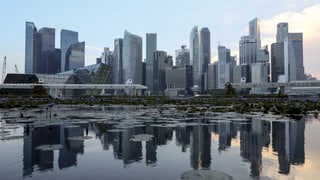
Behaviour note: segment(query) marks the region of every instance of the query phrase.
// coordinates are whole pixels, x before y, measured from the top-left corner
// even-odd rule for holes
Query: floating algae
[[[137,135],[133,135],[133,137],[129,139],[131,140],[129,141],[139,142],[144,141],[148,141],[153,140],[151,139],[155,136],[148,134],[139,134]]]
[[[60,144],[55,144],[51,145],[42,145],[35,148],[36,150],[49,151],[62,149],[62,145]]]

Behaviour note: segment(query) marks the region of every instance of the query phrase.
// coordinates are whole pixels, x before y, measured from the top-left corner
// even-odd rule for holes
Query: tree
[[[226,94],[229,95],[235,95],[235,89],[230,82],[227,82],[225,85]]]

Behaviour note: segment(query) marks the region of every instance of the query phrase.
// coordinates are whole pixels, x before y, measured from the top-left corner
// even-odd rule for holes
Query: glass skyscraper
[[[157,50],[157,34],[155,33],[147,33],[146,36],[146,84],[148,88],[148,91],[153,92],[154,92],[154,60],[154,52],[158,51]]]
[[[41,28],[38,32],[40,33],[41,39],[41,58],[40,62],[39,67],[41,67],[38,72],[38,73],[51,74],[57,73],[59,71],[56,69],[55,54],[55,30],[54,28],[50,28],[44,27],[46,28]]]
[[[201,79],[201,75],[202,69],[201,71],[202,66],[202,62],[200,62],[200,37],[199,33],[200,34],[198,26],[195,26],[192,30],[190,34],[190,62],[193,67],[193,85],[198,86],[200,86]]]
[[[79,42],[78,39],[78,32],[62,29],[60,35],[60,39],[61,57],[61,72],[69,70],[70,69],[66,69],[66,55],[69,48],[72,44],[75,44]]]
[[[69,70],[76,69],[84,67],[85,59],[85,42],[80,42],[70,45],[70,46],[67,51],[65,61],[65,70],[67,71]]]
[[[25,73],[33,73],[37,72],[38,67],[37,66],[39,59],[39,52],[37,51],[38,45],[39,47],[40,40],[39,36],[37,32],[37,29],[34,23],[32,22],[26,22],[25,42]]]
[[[303,34],[301,33],[289,33],[287,38],[285,39],[284,44],[284,49],[285,69],[285,73],[287,80],[287,81],[291,81],[304,80],[304,76],[303,55]]]
[[[121,38],[114,40],[114,53],[113,51],[115,62],[115,83],[118,84],[122,84],[124,82],[123,79],[123,39]]]
[[[129,32],[125,30],[124,34],[123,47],[123,79],[124,83],[129,82],[127,81],[132,80],[132,83],[137,84],[142,84],[142,38],[136,35],[134,35]]]

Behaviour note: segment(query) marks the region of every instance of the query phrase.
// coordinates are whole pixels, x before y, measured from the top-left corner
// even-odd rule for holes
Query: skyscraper
[[[248,64],[248,65],[256,62],[257,44],[257,40],[255,37],[251,36],[242,36],[240,41],[239,44],[239,49],[240,61],[240,65]]]
[[[281,42],[284,42],[285,39],[288,35],[288,23],[279,23],[278,22],[277,27],[276,41],[277,43]]]
[[[39,31],[41,38],[41,55],[40,66],[38,67],[41,67],[37,73],[49,74],[53,74],[59,72],[59,70],[56,66],[57,62],[55,62],[55,30],[54,28],[50,28],[44,27],[43,29],[42,27]]]
[[[190,50],[185,47],[187,46],[183,45],[182,44],[181,49],[176,50],[175,54],[176,60],[176,66],[183,66],[190,65]]]
[[[123,79],[123,39],[121,38],[119,38],[114,40],[114,50],[115,68],[115,83],[118,84],[122,84],[124,82]]]
[[[250,36],[256,39],[257,42],[256,46],[257,44],[257,49],[260,49],[261,47],[260,31],[260,20],[257,18],[254,19],[249,22],[249,36]]]
[[[223,46],[218,46],[218,59],[217,78],[217,88],[224,89],[225,87],[225,83],[230,82],[232,82],[233,70],[233,62],[230,60],[232,59],[230,55],[230,49],[227,48]]]
[[[193,80],[194,86],[199,86],[203,90],[207,90],[207,80],[208,66],[211,60],[210,43],[210,32],[208,28],[206,27],[199,30],[198,26],[195,26],[192,30],[190,36],[190,63],[193,67]]]
[[[284,43],[282,42],[276,42],[278,43],[273,43],[271,46],[271,76],[272,82],[278,82],[278,79],[280,75],[284,75]]]
[[[147,91],[154,92],[154,60],[153,55],[157,50],[157,34],[155,33],[147,33],[146,36],[146,82],[148,89],[149,90]]]
[[[81,42],[77,43],[70,45],[67,51],[66,56],[65,69],[66,71],[74,69],[76,69],[84,67],[85,59],[85,42]]]
[[[128,80],[132,80],[132,83],[137,84],[142,84],[142,38],[136,35],[131,34],[131,33],[125,30],[124,34],[123,47],[123,80],[125,84]]]
[[[303,55],[303,34],[301,33],[289,33],[287,37],[284,42],[284,52],[285,72],[285,76],[287,81],[291,81],[304,80],[304,76]]]
[[[154,66],[153,68],[154,72],[153,76],[154,80],[153,79],[154,94],[159,95],[164,95],[164,91],[166,87],[165,76],[165,72],[167,67],[169,67],[168,58],[167,53],[163,51],[158,51],[154,52]]]
[[[61,72],[66,71],[66,55],[69,48],[72,44],[75,44],[79,42],[78,39],[78,32],[62,29],[60,35],[60,39],[61,57]]]
[[[202,62],[200,62],[200,39],[199,30],[198,26],[195,26],[192,30],[190,34],[190,62],[193,67],[193,84],[196,86],[200,86],[201,81],[200,81],[202,69]]]
[[[37,29],[34,23],[32,22],[26,22],[25,41],[25,73],[34,73],[36,70],[37,66],[37,57],[35,53],[35,48],[36,44],[35,41],[37,30]]]

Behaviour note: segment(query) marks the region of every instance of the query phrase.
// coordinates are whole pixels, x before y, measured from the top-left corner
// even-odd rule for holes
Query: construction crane
[[[19,71],[17,65],[15,65],[15,73],[18,74],[19,74]]]
[[[0,82],[4,83],[5,78],[6,74],[6,55],[4,58],[2,72],[2,81]]]

